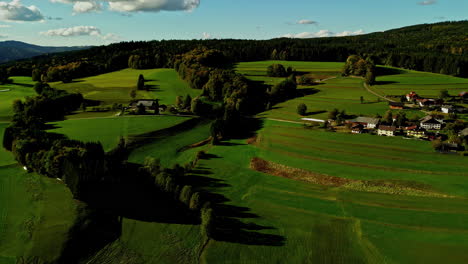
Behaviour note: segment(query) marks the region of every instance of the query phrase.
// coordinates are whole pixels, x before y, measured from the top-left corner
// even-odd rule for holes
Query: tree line
[[[294,39],[282,38],[267,40],[236,40],[232,39],[212,40],[185,40],[135,41],[118,43],[105,46],[95,47],[85,50],[38,56],[32,59],[9,63],[3,66],[9,76],[22,75],[30,77],[34,69],[52,80],[68,79],[104,73],[127,68],[143,69],[148,68],[173,68],[177,55],[185,53],[202,46],[212,50],[219,50],[234,62],[265,60],[329,61],[339,62],[354,54],[364,57],[370,57],[376,64],[380,64],[414,70],[446,74],[463,77],[468,77],[468,47],[466,43],[466,33],[468,29],[468,21],[461,21],[419,25],[358,36],[308,39]]]

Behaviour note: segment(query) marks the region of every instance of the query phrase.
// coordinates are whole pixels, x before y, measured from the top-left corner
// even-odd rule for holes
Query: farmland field
[[[77,79],[70,83],[52,83],[51,86],[58,89],[63,89],[72,92],[81,92],[86,99],[101,101],[104,104],[120,103],[127,104],[131,99],[129,94],[131,90],[136,89],[136,86],[139,74],[143,74],[146,81],[144,84],[150,87],[150,91],[138,91],[136,99],[160,99],[162,104],[173,104],[177,95],[185,96],[189,93],[193,98],[200,94],[200,90],[191,89],[188,84],[181,80],[173,69],[161,69],[143,70],[125,69],[123,70],[81,79]]]
[[[449,157],[430,152],[425,142],[415,141],[407,142],[397,138],[387,143],[388,138],[374,137],[374,139],[352,135],[306,130],[299,125],[265,120],[264,127],[260,130],[256,145],[248,145],[242,140],[229,141],[230,145],[205,148],[217,158],[200,161],[199,166],[210,171],[209,176],[221,181],[227,187],[207,188],[223,195],[229,200],[228,204],[248,208],[248,212],[258,216],[238,216],[238,220],[260,227],[254,231],[247,228],[241,230],[247,237],[278,236],[285,240],[284,246],[271,246],[261,240],[253,246],[246,237],[244,243],[230,243],[226,241],[210,241],[201,258],[207,263],[228,263],[235,259],[239,264],[255,259],[262,263],[274,263],[286,259],[292,263],[413,263],[424,259],[424,263],[438,263],[445,258],[453,263],[464,263],[468,255],[462,248],[468,247],[468,214],[466,184],[467,165],[463,157]],[[423,197],[358,191],[299,182],[250,170],[250,158],[259,157],[293,167],[303,167],[310,171],[366,180],[391,179],[428,184],[436,190],[455,196],[452,198]],[[448,165],[429,163],[433,158],[451,162],[452,169],[442,176],[421,171],[414,174],[398,171],[400,167],[394,159],[401,159],[403,169],[411,166],[411,155],[414,151],[419,154],[412,159],[421,158],[422,162],[428,161],[427,170],[444,171]],[[386,159],[390,160],[388,166],[392,166],[393,173],[385,168],[368,169],[363,167]],[[344,160],[354,162],[353,166],[343,166],[339,162]],[[410,159],[405,166],[406,158]],[[431,251],[426,248],[438,249]]]
[[[270,118],[294,121],[300,121],[301,116],[296,113],[297,104],[303,103],[307,105],[308,109],[307,117],[312,118],[327,119],[327,112],[336,108],[340,110],[345,110],[347,114],[362,115],[368,115],[383,114],[388,108],[387,102],[382,102],[378,101],[378,97],[366,91],[364,87],[362,79],[339,77],[342,68],[344,63],[300,62],[266,61],[265,62],[239,63],[236,70],[241,73],[247,74],[247,78],[257,81],[261,81],[267,84],[272,85],[285,79],[266,76],[266,68],[273,63],[280,63],[285,66],[291,66],[299,71],[312,73],[312,76],[318,76],[324,74],[322,77],[329,79],[323,82],[310,86],[298,86],[298,92],[306,95],[275,105],[272,110],[264,112],[261,116]],[[364,97],[364,104],[360,104],[360,96]]]
[[[101,118],[68,120],[52,123],[51,124],[57,128],[50,130],[52,132],[63,134],[72,139],[91,142],[101,142],[105,151],[108,151],[117,145],[121,137],[127,139],[129,136],[142,134],[171,127],[190,119],[189,117],[167,116],[122,116],[124,117]]]
[[[169,128],[132,151],[128,159],[129,163],[142,163],[148,156],[160,159],[164,167],[189,163],[202,149],[208,153],[188,177],[194,176],[198,180],[195,188],[219,195],[218,206],[222,207],[217,219],[224,232],[224,237],[203,242],[198,223],[182,223],[123,217],[120,237],[99,250],[87,263],[250,263],[433,263],[468,263],[468,164],[465,156],[436,154],[428,142],[400,138],[327,132],[319,129],[305,129],[302,125],[274,120],[299,121],[301,117],[295,112],[299,102],[308,105],[308,117],[327,118],[327,111],[337,108],[353,115],[372,115],[385,113],[388,109],[387,102],[379,102],[376,96],[365,90],[361,79],[339,77],[343,63],[266,61],[239,63],[236,71],[246,74],[249,79],[274,84],[284,79],[265,76],[266,67],[276,62],[326,80],[316,85],[298,87],[304,96],[281,103],[255,117],[261,123],[255,137],[224,141],[221,145],[200,144],[210,136],[210,121],[198,120],[191,128],[170,130],[178,124],[195,121],[187,117],[167,116],[135,116],[109,117],[109,113],[99,115],[84,113],[68,117],[77,119],[50,123],[57,127],[51,131],[64,134],[73,139],[101,142],[106,151],[112,149],[122,137],[128,137]],[[10,153],[0,149],[0,187],[6,186],[0,193],[0,263],[15,263],[18,256],[39,256],[44,260],[55,260],[67,239],[67,231],[76,217],[76,206],[68,190],[58,181],[26,173],[16,165]],[[166,104],[172,103],[177,95],[191,94],[194,98],[200,91],[190,89],[172,69],[140,70],[126,70],[83,79],[71,84],[54,84],[57,88],[83,92],[88,99],[100,100],[105,103],[128,102],[128,93],[135,85],[138,74],[142,73],[156,91],[140,92],[142,98],[159,98]],[[405,87],[417,87],[422,83],[463,83],[460,79],[445,76],[446,82],[439,75],[401,71],[401,75],[389,75],[378,78],[391,83],[372,88],[383,94]],[[265,174],[253,166],[255,157],[275,167],[277,171]],[[319,184],[304,178],[305,174],[329,184]],[[407,111],[408,115],[419,115],[416,111]],[[31,242],[24,240],[28,235],[33,238]],[[2,135],[6,124],[0,125]],[[4,243],[3,236],[12,243]]]
[[[1,166],[0,172],[0,263],[17,263],[16,259],[20,257],[26,260],[53,262],[61,255],[63,247],[68,240],[68,231],[73,224],[76,216],[76,205],[68,188],[61,182],[31,173],[27,173],[21,168],[17,166]]]
[[[394,73],[387,75],[377,77],[377,85],[373,86],[373,89],[378,92],[385,95],[403,95],[408,93],[414,91],[423,97],[437,97],[440,90],[448,90],[450,95],[455,96],[459,94],[460,92],[468,90],[468,79],[455,77],[446,75],[415,71],[400,69],[389,67],[385,67],[385,68],[394,70]]]
[[[33,89],[33,83],[30,77],[12,77],[13,83],[10,84],[0,85],[0,102],[0,122],[4,122],[9,121],[13,113],[12,108],[12,102],[17,99],[24,99],[24,97],[29,96],[35,95],[35,91]]]

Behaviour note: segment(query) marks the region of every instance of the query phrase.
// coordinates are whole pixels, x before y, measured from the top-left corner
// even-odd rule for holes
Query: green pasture
[[[450,95],[455,96],[464,91],[468,91],[468,79],[439,74],[407,70],[390,67],[384,67],[395,71],[389,75],[379,76],[377,78],[377,85],[371,87],[377,92],[386,95],[405,95],[412,91],[414,91],[423,97],[437,97],[439,92],[442,90],[448,90]]]
[[[131,153],[128,160],[131,162],[139,163],[143,163],[146,157],[152,157],[159,158],[163,166],[171,167],[175,164],[185,164],[193,160],[195,155],[195,149],[189,149],[185,151],[179,151],[184,147],[204,141],[210,137],[210,127],[211,123],[204,121],[199,124],[190,130],[184,131],[179,131],[166,135],[166,137],[159,138],[155,138],[153,142],[146,144],[135,150]]]
[[[11,165],[0,167],[0,260],[4,263],[17,263],[21,259],[37,263],[51,263],[59,258],[65,245],[69,238],[68,233],[74,222],[76,215],[76,205],[68,188],[58,180],[43,177],[33,173],[27,173],[20,167]]]
[[[310,72],[320,73],[324,75],[335,76],[340,74],[344,63],[338,62],[316,62],[294,61],[275,61],[271,60],[269,61],[243,62],[237,64],[235,69],[239,72],[248,76],[259,76],[266,75],[266,71],[267,67],[273,64],[282,64],[285,68],[290,67],[294,68],[296,71],[305,73]]]
[[[247,145],[244,140],[233,140],[222,146],[204,147],[214,157],[200,162],[198,166],[209,172],[201,175],[218,179],[225,187],[205,187],[211,191],[223,195],[229,201],[225,204],[248,208],[248,212],[255,215],[250,217],[240,214],[235,219],[258,227],[251,230],[245,228],[240,232],[246,232],[245,242],[211,241],[202,253],[202,263],[247,263],[254,259],[259,263],[280,263],[286,259],[290,263],[414,263],[422,261],[426,263],[440,263],[441,258],[452,263],[464,263],[468,255],[464,248],[468,246],[468,214],[466,186],[466,163],[462,157],[431,153],[427,142],[411,141],[399,142],[395,139],[379,137],[370,138],[351,135],[307,130],[298,125],[272,121],[266,121],[259,133],[258,146]],[[361,169],[351,166],[340,169],[341,165],[327,161],[313,161],[306,157],[333,156],[336,161],[347,160],[365,165],[378,163],[387,158],[392,169],[411,168],[411,161],[416,162],[415,167],[427,163],[426,170],[447,171],[447,175],[396,172],[386,175],[386,179],[423,182],[433,185],[434,189],[458,196],[454,198],[435,198],[352,191],[320,186],[263,174],[248,169],[251,157],[260,157],[293,167],[301,167],[316,172],[326,169],[329,175],[370,179],[380,179],[384,178],[378,169]],[[269,235],[284,237],[284,246],[274,246],[264,243],[252,244],[248,237],[259,238]],[[300,144],[296,144],[295,135],[303,137]],[[429,164],[434,159],[438,160],[437,164]],[[280,137],[285,133],[292,137]]]
[[[102,118],[80,119],[73,119],[52,123],[50,124],[58,128],[48,130],[51,132],[63,134],[72,139],[89,142],[101,142],[105,151],[108,151],[117,145],[121,137],[127,139],[128,137],[146,133],[171,127],[181,123],[190,119],[189,117],[169,116],[121,116],[123,117]]]
[[[138,77],[141,73],[146,80],[145,84],[151,89],[148,91],[138,91],[135,99],[161,99],[160,104],[174,104],[176,96],[180,95],[183,96],[190,94],[193,98],[200,94],[200,90],[191,89],[186,82],[180,79],[177,73],[172,69],[157,69],[145,70],[126,69],[118,71],[81,79],[77,79],[70,83],[51,83],[52,87],[66,90],[70,92],[81,92],[86,99],[101,101],[105,105],[109,105],[115,103],[127,104],[131,100],[130,91],[136,88]]]
[[[14,81],[10,84],[0,85],[0,122],[8,122],[13,114],[12,106],[12,102],[17,99],[23,99],[27,96],[32,96],[36,94],[33,88],[34,83],[30,77],[11,77],[10,79]]]

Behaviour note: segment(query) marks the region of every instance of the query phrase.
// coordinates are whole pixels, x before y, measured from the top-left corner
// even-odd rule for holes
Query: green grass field
[[[33,83],[31,77],[12,77],[13,83],[10,84],[0,85],[0,122],[5,122],[9,121],[13,113],[12,106],[12,102],[17,99],[23,99],[27,96],[31,96],[35,95],[35,91],[33,89]]]
[[[298,86],[298,91],[306,96],[296,98],[276,105],[272,109],[261,114],[262,117],[294,121],[300,121],[301,116],[296,113],[297,106],[301,103],[307,104],[308,109],[308,113],[307,117],[312,118],[326,119],[328,115],[327,111],[337,108],[340,110],[345,110],[348,114],[361,115],[367,115],[384,114],[388,109],[388,104],[385,102],[379,102],[378,97],[365,90],[362,79],[339,77],[342,68],[344,63],[300,62],[272,61],[257,62],[239,63],[237,66],[237,71],[246,75],[250,80],[261,81],[267,84],[272,85],[285,79],[266,76],[266,68],[273,63],[278,63],[282,64],[286,67],[291,66],[299,71],[318,76],[324,74],[329,78],[333,78],[312,86]],[[365,103],[361,105],[360,96],[364,97]]]
[[[244,139],[230,140],[214,147],[210,144],[182,150],[187,146],[203,141],[210,136],[210,122],[202,122],[190,129],[171,131],[136,149],[129,155],[129,162],[142,163],[147,156],[159,158],[163,166],[170,167],[177,163],[182,165],[194,159],[197,152],[204,149],[210,156],[201,160],[193,174],[200,179],[197,188],[221,195],[220,204],[224,205],[218,219],[230,232],[223,239],[211,240],[204,246],[198,225],[166,223],[123,218],[121,237],[101,250],[86,263],[319,263],[468,263],[468,164],[465,156],[436,154],[428,142],[387,137],[326,132],[322,130],[306,129],[300,124],[275,121],[268,119],[301,120],[295,109],[300,102],[308,105],[309,117],[326,118],[329,110],[336,108],[357,115],[383,114],[389,107],[365,90],[360,79],[338,77],[310,87],[298,87],[307,95],[276,105],[273,109],[260,114],[263,124],[251,145]],[[75,207],[68,190],[58,181],[29,174],[16,167],[10,153],[0,150],[0,233],[0,263],[16,263],[16,256],[38,256],[47,261],[54,261],[67,238],[66,232],[76,216]],[[162,99],[165,104],[173,103],[175,96],[189,93],[194,97],[199,93],[180,81],[174,71],[164,69],[141,71],[127,70],[83,79],[80,83],[56,84],[63,89],[82,89],[86,97],[107,103],[128,101],[128,91],[135,85],[138,74],[143,73],[157,91],[141,93],[141,97]],[[189,118],[169,116],[120,117],[80,119],[57,122],[54,132],[63,133],[74,139],[102,142],[107,151],[115,146],[121,136],[130,136],[171,127]],[[418,193],[389,194],[387,190],[393,186],[377,189],[367,185],[353,186],[325,186],[262,173],[250,168],[253,157],[317,174],[344,178],[356,181],[394,183],[401,187],[416,187],[439,196],[422,196]],[[266,67],[273,63],[281,63],[320,78],[340,75],[342,63],[266,61],[237,64],[237,70],[253,80],[274,84],[284,79],[265,77]],[[388,75],[377,80],[396,82],[373,88],[382,93],[410,87],[424,95],[424,83],[430,86],[427,91],[440,91],[430,84],[450,85],[461,84],[463,79],[424,73],[405,72],[400,75]],[[90,118],[95,114],[82,113],[78,118]],[[360,104],[360,96],[364,97],[366,103]],[[27,234],[34,239],[26,241]],[[0,124],[0,134],[5,126]]]
[[[268,234],[283,236],[286,240],[284,246],[271,246],[211,241],[202,255],[204,263],[246,263],[254,259],[259,263],[280,263],[286,259],[289,263],[413,263],[423,261],[427,263],[439,263],[444,259],[451,263],[463,263],[468,259],[468,253],[462,249],[468,247],[468,214],[466,184],[467,165],[463,157],[431,153],[425,142],[413,141],[407,142],[397,138],[389,143],[387,138],[376,137],[370,138],[352,135],[306,130],[299,125],[270,121],[266,121],[259,134],[258,146],[248,145],[242,140],[230,141],[231,146],[218,146],[206,148],[215,158],[201,161],[199,166],[210,171],[209,176],[220,180],[228,187],[208,189],[223,195],[229,200],[228,204],[248,208],[259,217],[238,219],[246,223],[252,223],[269,228],[258,231],[243,230],[253,237]],[[250,158],[257,156],[288,165],[350,178],[380,179],[394,179],[420,182],[431,185],[434,189],[458,196],[455,198],[434,198],[353,191],[310,184],[252,171],[249,167]],[[421,172],[411,174],[395,170],[402,168],[412,168],[411,159],[417,162],[421,156],[421,162],[412,165],[419,166],[428,165],[424,168],[430,171],[447,171],[447,176]],[[389,173],[386,169],[367,169],[363,165],[378,164],[380,160],[388,160],[394,171]],[[355,166],[342,166],[341,161],[356,162]],[[441,160],[436,164],[430,164],[433,159]],[[329,156],[329,160],[315,160]]]
[[[130,91],[136,88],[138,77],[140,73],[145,77],[146,83],[151,89],[150,91],[138,91],[136,99],[152,99],[156,98],[161,100],[161,104],[174,104],[176,96],[180,95],[183,96],[190,94],[193,98],[200,94],[200,90],[191,89],[186,82],[182,81],[173,69],[159,69],[143,70],[125,69],[123,70],[81,79],[77,79],[70,83],[51,83],[52,87],[66,90],[70,92],[81,92],[86,99],[101,101],[105,105],[116,103],[128,104],[131,99],[130,95]]]
[[[76,205],[68,188],[62,183],[54,179],[45,178],[33,173],[26,173],[22,168],[15,166],[2,166],[0,171],[0,263],[18,263],[15,261],[21,259],[38,262],[35,263],[49,263],[55,261],[61,254],[63,248],[68,239],[68,231],[73,224],[76,216]]]
[[[190,119],[189,117],[167,116],[121,116],[123,117],[83,119],[72,119],[54,123],[50,123],[58,128],[50,130],[52,132],[67,135],[69,138],[82,141],[93,142],[101,142],[105,151],[108,151],[117,145],[121,137],[127,139],[129,136],[142,134],[171,127]]]
[[[446,75],[400,69],[389,67],[385,68],[397,70],[395,74],[380,76],[377,77],[377,85],[373,86],[373,89],[381,94],[388,95],[398,95],[398,96],[407,94],[412,91],[414,91],[423,97],[437,97],[440,90],[448,90],[450,95],[455,96],[464,91],[468,91],[468,79],[455,77]]]

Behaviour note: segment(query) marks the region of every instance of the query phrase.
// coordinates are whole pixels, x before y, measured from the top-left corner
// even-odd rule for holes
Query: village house
[[[396,132],[396,127],[394,126],[381,125],[378,127],[378,131],[377,131],[379,136],[395,136]]]
[[[417,101],[420,107],[427,107],[439,105],[442,105],[444,101],[441,99],[419,99],[415,100]]]
[[[359,123],[354,123],[352,127],[351,128],[351,132],[354,134],[360,134],[365,132],[364,127],[365,126]]]
[[[453,113],[457,110],[451,105],[443,105],[442,107],[441,105],[441,110],[442,112],[447,114],[449,113]]]
[[[459,132],[459,136],[462,137],[467,138],[468,136],[468,127],[464,129]]]
[[[464,91],[465,92],[461,92],[459,95],[462,99],[467,100],[468,98],[468,92]]]
[[[138,106],[142,105],[143,106],[144,106],[146,111],[151,110],[156,110],[157,105],[158,107],[157,100],[155,99],[141,99],[143,100],[138,100],[134,101],[130,104],[130,108],[133,110],[137,110]]]
[[[404,103],[398,102],[389,102],[389,105],[390,109],[404,109]]]
[[[423,128],[419,128],[418,126],[414,125],[415,126],[406,127],[405,130],[405,134],[409,137],[411,137],[422,138],[426,136],[426,130]]]
[[[440,119],[438,120],[432,116],[426,116],[420,120],[420,127],[429,130],[440,130],[442,127],[443,122],[440,122]]]
[[[351,120],[347,120],[346,123],[360,124],[364,126],[364,128],[372,129],[377,127],[378,124],[380,120],[379,118],[363,117],[358,117],[356,118]]]
[[[415,100],[420,98],[419,95],[418,95],[413,91],[411,92],[410,93],[406,95],[406,100],[411,102]]]

